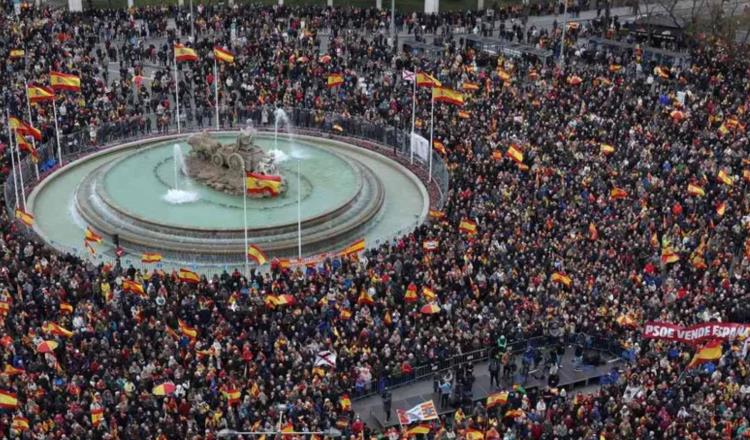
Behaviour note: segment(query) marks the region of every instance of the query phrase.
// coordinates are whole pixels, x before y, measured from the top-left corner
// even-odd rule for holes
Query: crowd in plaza
[[[489,66],[476,67],[477,53],[447,35],[445,55],[435,60],[394,52],[387,44],[388,14],[371,9],[197,6],[194,23],[184,11],[159,8],[75,13],[32,8],[0,16],[0,48],[25,50],[23,58],[0,57],[4,103],[9,112],[28,120],[23,81],[46,83],[50,69],[80,75],[81,93],[61,93],[56,103],[61,134],[87,132],[90,144],[174,129],[175,108],[172,45],[178,41],[197,50],[199,61],[179,64],[179,93],[186,121],[200,127],[214,124],[214,45],[235,53],[235,63],[219,63],[221,125],[241,125],[250,114],[273,119],[272,107],[312,109],[321,128],[353,118],[410,130],[413,85],[401,76],[404,70],[425,72],[466,96],[464,106],[435,105],[435,136],[450,171],[450,191],[428,221],[409,234],[353,258],[332,258],[314,268],[284,268],[276,262],[247,278],[236,272],[185,283],[174,274],[86,262],[43,246],[3,207],[0,217],[2,260],[0,267],[0,434],[31,439],[214,439],[219,430],[274,431],[281,416],[283,428],[307,432],[339,428],[350,439],[400,435],[367,428],[351,408],[351,399],[428,364],[484,347],[498,347],[498,360],[521,364],[520,356],[502,356],[505,342],[540,337],[565,346],[580,334],[618,342],[628,360],[615,383],[583,396],[556,387],[525,391],[518,377],[503,381],[507,401],[488,410],[481,404],[433,422],[427,438],[517,439],[742,438],[750,436],[750,363],[742,337],[723,340],[721,359],[688,369],[698,346],[641,337],[645,321],[662,321],[686,326],[707,321],[750,323],[750,203],[746,196],[750,179],[747,133],[750,64],[728,43],[704,37],[690,46],[691,66],[671,68],[601,52],[585,59],[576,56],[574,43],[584,29],[567,32],[565,68],[503,57]],[[445,12],[439,16],[399,16],[399,27],[440,34],[446,25],[474,27],[476,16]],[[33,105],[31,121],[49,142],[55,138],[54,116],[48,104]],[[560,28],[520,34],[528,44],[554,49],[560,45]],[[418,88],[417,131],[429,138],[430,88]],[[0,131],[3,179],[12,179],[5,118]],[[291,294],[294,304],[272,305],[266,297]],[[153,388],[168,381],[176,386],[167,396],[156,395]],[[424,316],[419,308],[434,301],[441,313]],[[141,295],[123,290],[128,279],[144,287]],[[342,73],[344,84],[328,88],[328,75]],[[321,351],[336,355],[334,366],[319,361]],[[44,353],[38,345],[52,339],[60,346]],[[458,225],[467,220],[477,227],[472,235]],[[522,153],[521,161],[506,154],[511,146]],[[509,29],[514,11],[504,11]],[[14,393],[18,402],[9,402],[3,393]],[[435,252],[424,242],[439,243]],[[321,54],[320,39],[329,41]]]

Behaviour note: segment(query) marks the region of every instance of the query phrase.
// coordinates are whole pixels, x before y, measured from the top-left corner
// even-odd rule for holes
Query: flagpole
[[[21,163],[19,147],[17,142],[15,142],[15,147],[16,161],[18,165],[18,173],[20,184],[19,190],[21,195],[21,199],[23,204],[23,210],[27,211],[26,203],[26,199],[24,187],[24,183]],[[15,129],[14,133],[17,137],[17,129]],[[13,149],[11,149],[11,157],[13,154]]]
[[[58,154],[58,159],[60,167],[64,166],[63,165],[63,159],[61,151],[60,137],[57,117],[56,106],[56,96],[54,96],[52,102],[53,100],[53,115],[55,126],[55,130],[57,146]]]
[[[173,46],[174,71],[175,91],[176,111],[177,129],[178,135],[181,131],[180,118],[179,93],[178,81],[177,70],[176,50]]]
[[[434,123],[434,96],[431,96],[431,106],[430,129],[430,143],[428,148],[429,166],[429,171],[428,184],[432,179],[432,159],[433,151],[432,153],[433,145]]]
[[[416,100],[417,78],[417,68],[414,72],[413,85],[412,110],[412,114],[411,133],[413,134],[415,130],[415,122]],[[414,154],[413,147],[410,141],[410,163],[413,164],[414,160]]]
[[[32,120],[32,116],[30,108],[30,102],[28,94],[28,85],[26,80],[24,80],[25,91],[26,97],[28,117],[29,123],[32,128],[35,128]],[[39,169],[38,162],[35,162],[35,171],[36,179],[39,180]],[[32,145],[36,152],[36,141],[32,136]]]
[[[219,74],[218,72],[216,56],[214,54],[214,75],[215,101],[216,109],[215,107],[216,125],[216,130],[220,130],[219,109],[219,97],[218,90]]]
[[[245,266],[245,275],[248,280],[249,278],[249,261],[248,248],[249,250],[247,227],[247,216],[246,212],[247,208],[246,198],[247,192],[247,176],[243,170],[243,214],[244,236],[244,244]]]
[[[18,186],[17,177],[15,163],[15,159],[12,153],[13,147],[13,138],[11,126],[9,118],[9,112],[6,107],[6,118],[8,129],[9,142],[9,146],[11,154],[12,168],[13,178],[15,197],[15,206],[17,209],[19,205]]]
[[[301,176],[301,162],[298,158],[297,163],[297,190],[298,194],[297,203],[297,216],[298,248],[298,260],[302,260],[302,244],[301,221]]]

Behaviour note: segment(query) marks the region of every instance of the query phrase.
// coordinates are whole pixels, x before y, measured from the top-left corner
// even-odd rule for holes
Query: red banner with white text
[[[741,337],[747,337],[750,333],[750,324],[729,323],[717,322],[710,322],[698,324],[686,327],[670,323],[662,322],[648,322],[644,324],[643,335],[644,339],[666,339],[691,344],[699,343],[708,340],[720,338],[721,339],[727,339]]]

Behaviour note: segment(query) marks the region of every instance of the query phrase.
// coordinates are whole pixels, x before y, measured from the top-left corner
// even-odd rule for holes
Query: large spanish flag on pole
[[[214,56],[216,60],[231,64],[234,63],[235,56],[230,52],[218,46],[214,46],[213,50]]]
[[[269,194],[272,196],[280,195],[282,182],[281,181],[281,176],[275,175],[268,175],[257,173],[248,172],[246,176],[246,186],[247,194],[255,195],[260,194]]]
[[[30,102],[35,103],[54,100],[55,96],[54,90],[48,87],[34,84],[30,84],[27,88],[27,92],[28,98]]]
[[[15,393],[3,390],[0,390],[0,408],[7,409],[16,409],[18,406],[18,401],[17,396]]]
[[[174,52],[175,60],[179,62],[197,61],[199,59],[197,53],[193,49],[178,43],[174,44]]]
[[[260,266],[267,262],[267,256],[258,246],[254,245],[249,245],[247,251],[247,255]]]
[[[441,87],[442,83],[437,79],[431,75],[427,73],[422,72],[418,72],[416,76],[416,85],[419,87]]]
[[[462,93],[448,88],[440,87],[436,87],[432,89],[432,97],[435,102],[441,102],[459,106],[463,106],[464,102],[464,98]]]
[[[63,72],[50,71],[50,84],[53,90],[65,90],[77,92],[81,90],[80,77],[72,74],[62,73]]]
[[[341,253],[341,255],[348,256],[358,253],[365,250],[366,244],[365,240],[363,237],[345,248]]]

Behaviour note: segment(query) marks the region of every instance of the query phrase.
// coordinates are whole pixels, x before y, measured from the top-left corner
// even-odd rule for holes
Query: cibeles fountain
[[[114,238],[136,264],[142,252],[160,252],[166,264],[226,268],[243,264],[245,257],[245,233],[249,243],[259,246],[271,257],[296,257],[298,252],[298,218],[301,226],[302,251],[305,256],[340,250],[362,237],[371,246],[407,232],[424,220],[430,202],[423,183],[405,167],[373,150],[354,145],[345,140],[291,133],[287,123],[269,132],[252,130],[200,132],[186,135],[171,135],[128,143],[99,151],[68,164],[42,181],[28,198],[35,220],[34,230],[51,245],[85,255],[82,244],[83,230],[88,226],[105,238],[97,250],[99,259],[112,255]],[[247,173],[279,179],[280,185],[276,193],[256,193],[254,197],[243,197]]]

